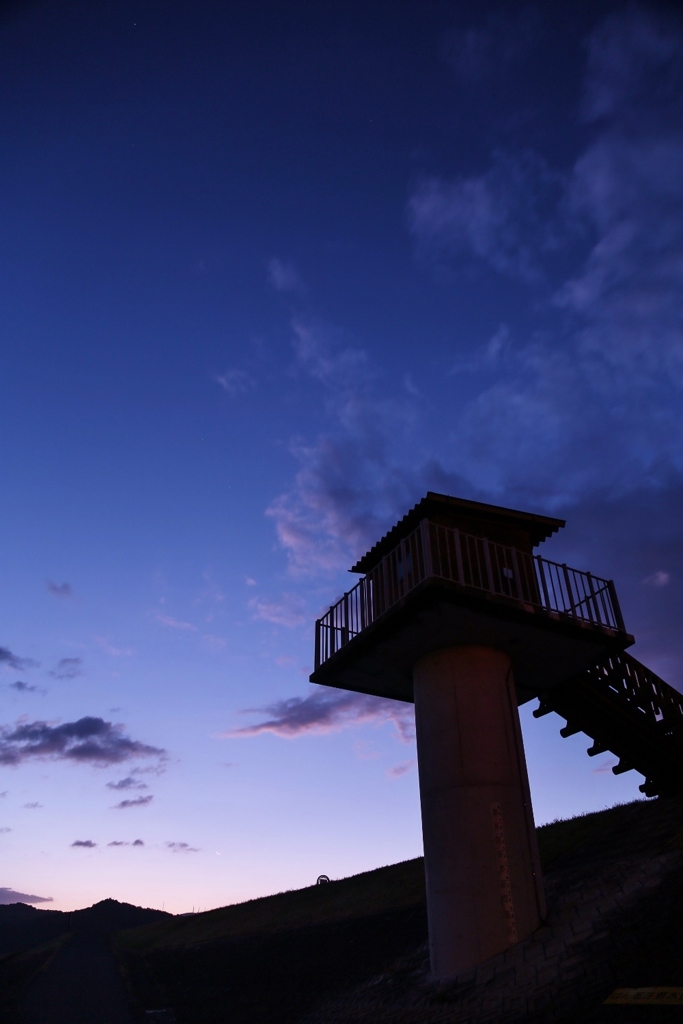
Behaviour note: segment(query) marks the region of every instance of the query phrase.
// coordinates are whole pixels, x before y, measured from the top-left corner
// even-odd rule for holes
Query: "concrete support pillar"
[[[450,977],[495,955],[531,934],[545,917],[545,905],[525,759],[509,655],[489,647],[459,646],[433,652],[418,661],[413,670],[419,772],[432,974],[439,978]]]

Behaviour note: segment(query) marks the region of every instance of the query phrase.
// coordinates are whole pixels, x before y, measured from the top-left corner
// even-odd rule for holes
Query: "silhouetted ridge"
[[[37,908],[23,903],[0,905],[0,954],[22,952],[47,943],[68,932],[86,933],[104,935],[125,928],[131,928],[152,923],[173,916],[162,911],[140,907],[110,899],[106,899],[88,907],[71,913]]]

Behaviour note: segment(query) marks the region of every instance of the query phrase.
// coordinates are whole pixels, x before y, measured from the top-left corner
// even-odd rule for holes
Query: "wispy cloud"
[[[19,892],[7,887],[0,887],[0,905],[8,905],[16,903],[35,904],[42,903],[53,902],[53,897],[45,897]]]
[[[67,657],[59,660],[55,669],[51,670],[49,674],[54,678],[62,680],[66,679],[70,680],[78,677],[83,674],[83,660],[79,657]]]
[[[164,845],[174,853],[183,853],[200,852],[199,848],[196,848],[185,842],[169,841]]]
[[[354,752],[359,759],[364,760],[377,760],[380,756],[380,752],[366,740],[359,740],[354,743]]]
[[[199,628],[189,622],[173,618],[173,617],[157,613],[155,616],[157,622],[169,628],[183,632],[197,632]]]
[[[657,571],[643,580],[644,584],[658,589],[667,586],[670,581],[670,573],[663,571]]]
[[[451,30],[445,37],[442,46],[442,57],[454,68],[465,83],[490,86],[492,80],[509,81],[510,67],[525,59],[531,49],[540,39],[542,34],[537,11],[530,7],[485,11],[484,16],[478,24]]]
[[[157,764],[142,766],[137,766],[131,769],[131,774],[136,776],[141,775],[151,775],[149,774],[159,775],[163,774],[166,770],[165,762],[166,758],[165,751],[164,754]]]
[[[304,599],[293,593],[283,593],[279,599],[272,600],[255,597],[248,602],[248,607],[252,610],[254,618],[291,628],[301,625],[307,621]]]
[[[266,715],[265,719],[253,725],[237,728],[224,734],[229,737],[251,737],[267,732],[286,738],[295,738],[310,733],[327,733],[368,724],[393,723],[402,741],[409,742],[414,736],[414,713],[412,705],[397,701],[324,687],[317,687],[306,697],[295,697],[276,701],[261,708],[247,709],[241,713],[248,714]]]
[[[412,771],[416,767],[417,763],[416,759],[412,759],[401,763],[391,768],[387,772],[387,776],[390,778],[398,778]]]
[[[21,722],[14,727],[6,726],[0,728],[0,764],[15,766],[32,758],[43,758],[105,766],[141,758],[164,758],[165,750],[131,739],[123,733],[123,726],[113,724],[97,717],[88,716],[73,722],[53,725],[43,721]]]
[[[32,685],[22,681],[15,681],[7,686],[21,693],[38,692],[39,688],[35,685]]]
[[[105,783],[107,787],[116,791],[141,790],[149,787],[144,783],[139,781],[131,776],[128,776],[116,782],[111,782]]]
[[[301,293],[307,291],[301,277],[293,263],[289,261],[284,261],[276,257],[269,260],[267,265],[269,282],[276,291],[288,293],[295,292]]]
[[[91,849],[96,847],[97,843],[91,840],[77,840],[72,842],[71,846],[77,848],[84,848]]]
[[[23,805],[24,809],[39,809],[43,807],[43,805],[36,801],[30,802]]]
[[[140,839],[137,839],[131,842],[127,841],[113,841],[106,844],[110,847],[118,847],[125,846],[142,847],[146,844]]]
[[[113,809],[127,809],[149,805],[153,799],[153,795],[147,795],[134,798],[125,799],[114,805]]]
[[[253,377],[245,371],[240,369],[228,369],[223,374],[215,375],[214,379],[230,397],[236,397],[237,395],[244,394],[253,389],[256,383]]]
[[[46,580],[46,587],[49,593],[58,598],[73,598],[73,593],[72,586],[67,582],[57,584],[50,580]]]
[[[669,10],[648,11],[646,6],[633,4],[625,11],[619,11],[605,18],[591,35],[583,105],[584,117],[590,121],[641,112],[644,104],[649,107],[648,100],[663,101],[666,106],[683,85],[681,66],[683,58],[683,38],[680,14],[673,7]]]
[[[342,331],[315,318],[298,316],[292,322],[292,344],[299,366],[311,376],[327,387],[329,394],[357,393],[368,380],[371,373],[370,362],[366,350],[349,343]]]
[[[202,636],[201,643],[202,648],[212,653],[219,653],[225,649],[227,645],[227,640],[223,637],[207,633]]]
[[[347,565],[385,530],[395,514],[420,493],[414,472],[405,471],[410,428],[414,418],[412,400],[390,401],[376,390],[375,375],[365,351],[347,342],[343,333],[315,320],[298,319],[293,324],[293,348],[298,372],[323,386],[330,430],[310,442],[293,438],[289,449],[299,467],[291,487],[272,502],[266,513],[274,520],[280,544],[288,554],[290,572],[297,576],[334,572]]]
[[[501,151],[495,154],[493,165],[481,175],[447,181],[432,177],[423,179],[411,198],[409,205],[410,226],[419,243],[421,252],[425,255],[466,259],[473,254],[502,272],[532,283],[542,279],[543,256],[558,247],[558,231],[555,220],[564,182],[542,157],[532,152],[510,154]]]
[[[31,658],[22,658],[12,653],[8,648],[0,647],[0,664],[10,669],[18,671],[22,671],[29,668],[35,667],[39,664]]]
[[[130,647],[119,647],[111,643],[107,638],[99,636],[94,637],[96,643],[108,654],[113,657],[128,657],[134,655],[134,649]]]

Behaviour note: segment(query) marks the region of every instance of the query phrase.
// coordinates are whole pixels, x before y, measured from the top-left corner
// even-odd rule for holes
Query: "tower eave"
[[[418,525],[422,519],[449,520],[457,526],[459,520],[474,518],[482,524],[489,523],[492,532],[505,527],[518,529],[528,535],[531,549],[536,547],[566,525],[566,520],[450,496],[430,491],[366,553],[357,561],[350,571],[354,573],[366,573]],[[496,539],[488,533],[489,539]]]

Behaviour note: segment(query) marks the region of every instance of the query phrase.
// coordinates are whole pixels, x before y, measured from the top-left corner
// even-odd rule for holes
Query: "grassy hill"
[[[177,947],[185,949],[200,944],[316,925],[323,923],[425,906],[424,860],[420,857],[339,880],[259,898],[194,915],[170,917],[149,926],[122,933],[117,940],[121,948],[133,952],[149,952]],[[569,855],[575,855],[588,846],[595,856],[601,849],[607,856],[616,849],[623,849],[629,835],[631,845],[638,830],[634,831],[650,801],[639,800],[602,811],[554,821],[536,829],[544,872]]]
[[[325,884],[282,893],[191,916],[168,919],[118,935],[116,942],[141,1006],[174,1006],[180,1020],[200,1024],[218,1024],[226,1019],[227,1005],[231,1022],[282,1024],[302,1018],[320,999],[386,972],[404,952],[426,946],[427,932],[423,859],[419,858]],[[566,820],[559,820],[537,829],[544,873],[553,872],[573,861],[588,872],[616,857],[683,845],[683,835],[677,815],[661,814],[662,802],[643,800]]]

